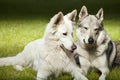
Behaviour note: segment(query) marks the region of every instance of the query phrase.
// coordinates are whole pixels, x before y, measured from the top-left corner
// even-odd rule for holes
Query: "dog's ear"
[[[66,15],[70,21],[71,20],[73,23],[75,21],[77,13],[77,10],[76,9]]]
[[[88,14],[88,12],[86,6],[83,6],[81,9],[80,13],[79,14],[79,18],[80,20],[87,16]]]
[[[104,12],[103,14],[103,8],[101,8],[96,15],[96,16],[101,23],[103,20],[103,16]]]
[[[54,27],[60,24],[63,20],[63,13],[62,12],[58,12],[51,20],[51,24],[52,23]]]

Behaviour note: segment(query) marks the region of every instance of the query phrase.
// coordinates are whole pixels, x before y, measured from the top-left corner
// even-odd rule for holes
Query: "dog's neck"
[[[97,45],[95,44],[90,44],[86,45],[86,43],[84,46],[86,50],[90,52],[91,51],[96,51]]]
[[[67,49],[65,49],[62,45],[61,48],[66,54],[70,59],[74,54],[74,52],[72,52]]]
[[[49,39],[45,40],[45,45],[50,47],[49,48],[49,49],[58,51],[62,51],[69,57],[73,56],[73,53],[66,49],[62,47],[61,46],[58,41],[54,40],[47,40]]]
[[[48,46],[50,47],[48,48],[60,48],[58,41],[54,40],[45,39],[45,45]]]

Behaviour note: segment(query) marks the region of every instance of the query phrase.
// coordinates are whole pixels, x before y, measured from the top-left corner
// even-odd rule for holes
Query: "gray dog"
[[[96,15],[89,15],[87,11],[87,8],[84,6],[83,6],[79,14],[79,17],[78,26],[76,30],[77,41],[76,45],[77,43],[77,49],[75,53],[78,53],[79,55],[79,62],[82,69],[84,73],[84,74],[88,74],[87,73],[90,67],[94,67],[100,71],[102,73],[100,77],[99,76],[99,80],[105,80],[106,75],[109,73],[109,69],[111,66],[113,62],[116,55],[116,49],[115,45],[111,40],[109,36],[108,36],[104,30],[103,23],[102,25],[103,19],[103,9],[101,8]]]

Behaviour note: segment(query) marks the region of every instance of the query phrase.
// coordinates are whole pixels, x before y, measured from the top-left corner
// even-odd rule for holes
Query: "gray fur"
[[[116,41],[115,43],[116,43],[117,50],[117,54],[115,59],[114,62],[115,65],[120,65],[120,41]]]
[[[109,41],[108,46],[108,48],[106,50],[107,59],[108,63],[109,63],[111,54],[112,54],[113,46],[113,45],[112,41]],[[110,66],[109,64],[107,65]]]
[[[114,43],[112,42],[110,38],[104,30],[103,25],[103,18],[104,20],[103,13],[103,9],[101,8],[96,15],[89,15],[86,7],[84,5],[81,10],[79,15],[78,28],[76,29],[77,43],[77,49],[75,53],[78,53],[80,55],[79,58],[80,63],[81,67],[82,71],[83,69],[84,74],[87,74],[89,69],[91,68],[89,67],[94,67],[99,70],[102,74],[100,75],[99,80],[105,80],[106,76],[109,72],[109,66],[110,68],[115,58],[116,54],[116,47]]]

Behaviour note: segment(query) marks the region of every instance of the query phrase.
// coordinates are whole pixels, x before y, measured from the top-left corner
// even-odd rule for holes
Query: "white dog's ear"
[[[76,9],[66,15],[70,21],[71,20],[73,23],[75,21],[77,13],[77,10]]]
[[[88,12],[86,6],[83,6],[81,9],[80,13],[79,14],[79,19],[82,19],[88,15]]]
[[[103,13],[103,8],[101,8],[96,15],[96,16],[98,19],[98,21],[99,19],[101,23],[103,21],[103,17],[104,11]]]
[[[58,12],[58,14],[56,14],[51,20],[51,22],[55,28],[56,25],[59,25],[63,20],[63,13],[62,12]]]

